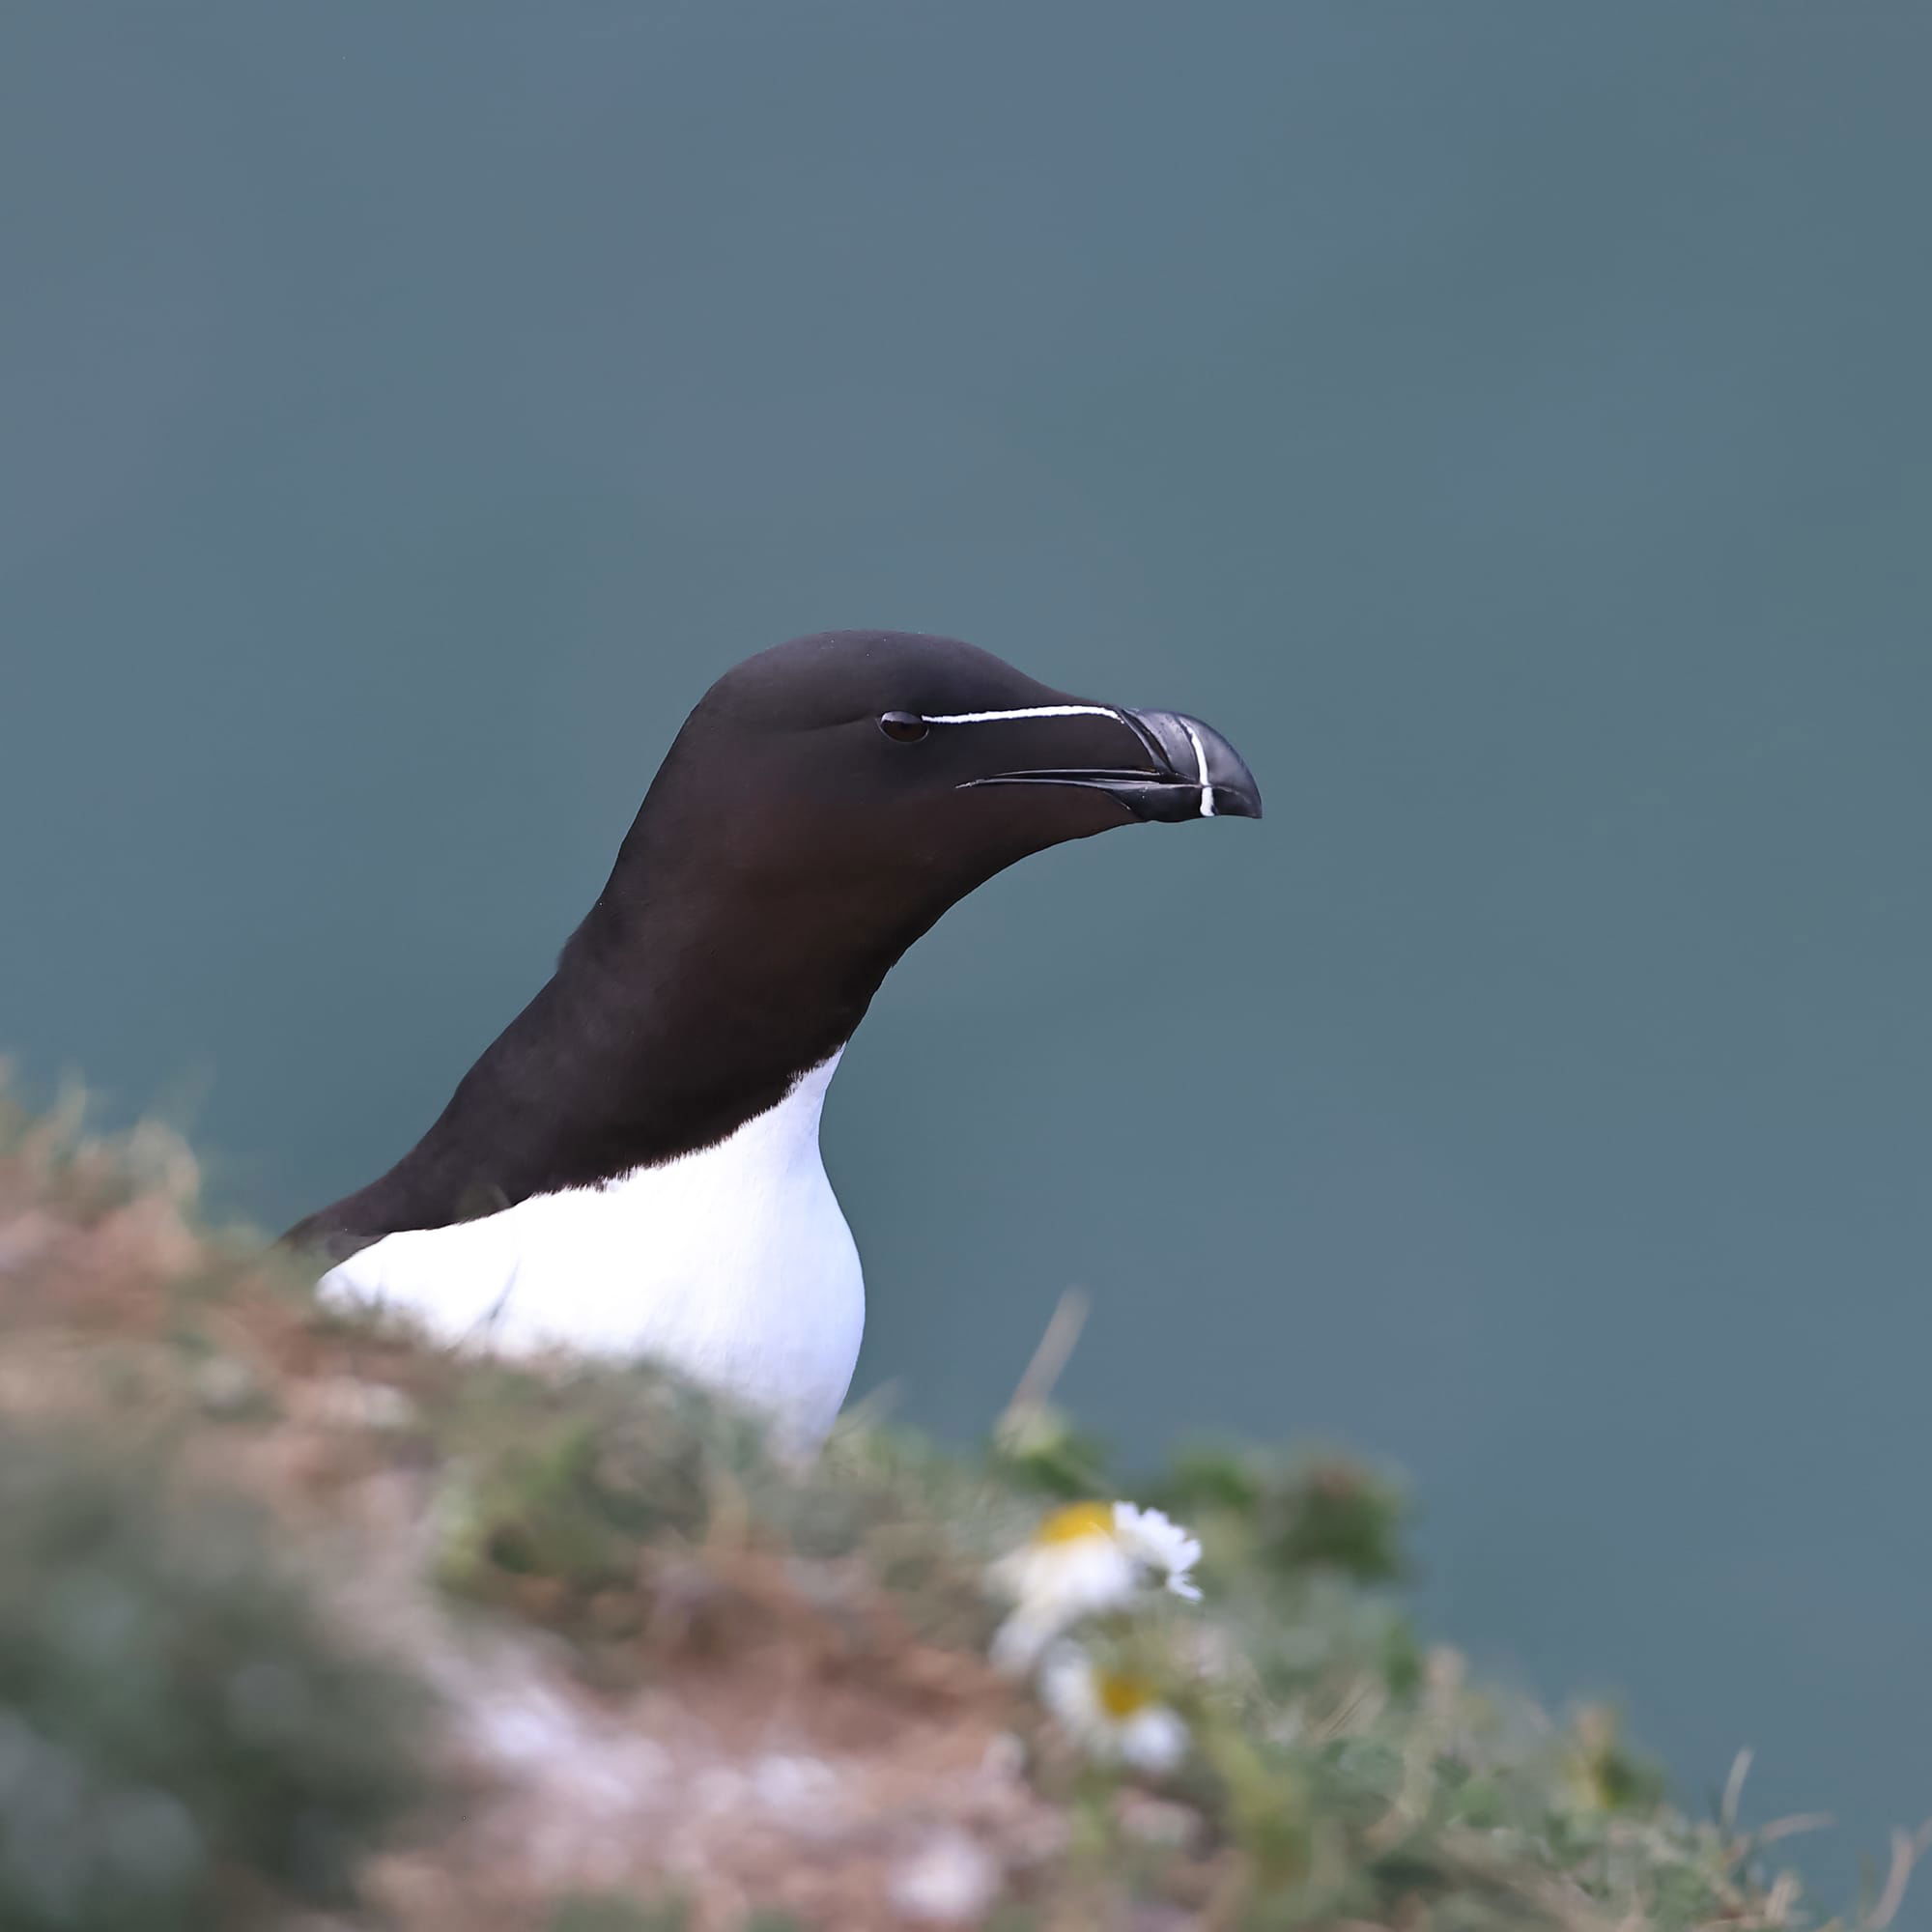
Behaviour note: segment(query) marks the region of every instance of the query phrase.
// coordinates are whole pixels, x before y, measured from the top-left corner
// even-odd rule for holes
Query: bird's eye
[[[901,711],[889,711],[879,718],[879,727],[886,736],[895,742],[908,744],[920,741],[928,734],[930,727],[926,720],[917,714]]]

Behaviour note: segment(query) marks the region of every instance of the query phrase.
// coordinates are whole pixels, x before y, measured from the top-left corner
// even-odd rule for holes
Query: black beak
[[[1215,817],[1263,817],[1259,787],[1244,760],[1223,735],[1198,719],[1172,712],[1109,707],[1141,742],[1145,762],[1117,768],[1095,767],[1016,770],[967,781],[969,786],[994,784],[1047,784],[1076,786],[1109,793],[1139,820],[1168,822]]]

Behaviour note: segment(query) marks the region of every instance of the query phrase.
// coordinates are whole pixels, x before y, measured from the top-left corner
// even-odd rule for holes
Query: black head
[[[801,638],[750,659],[720,678],[690,715],[638,821],[654,863],[667,859],[666,838],[685,852],[701,851],[714,878],[787,895],[802,887],[842,898],[855,894],[924,924],[987,877],[1034,851],[1136,821],[1261,816],[1253,775],[1224,737],[1192,717],[1099,702],[1043,685],[989,653],[955,639],[895,632],[846,631]]]

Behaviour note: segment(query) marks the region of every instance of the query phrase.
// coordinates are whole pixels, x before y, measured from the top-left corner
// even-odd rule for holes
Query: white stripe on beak
[[[945,715],[924,715],[923,722],[929,724],[966,724],[986,722],[999,722],[1033,718],[1065,717],[1088,715],[1119,719],[1120,714],[1115,708],[1101,705],[1066,704]]]
[[[1181,722],[1195,753],[1197,764],[1197,774],[1201,791],[1200,817],[1205,818],[1216,815],[1213,787],[1208,781],[1208,762],[1204,745],[1193,724],[1183,718]]]

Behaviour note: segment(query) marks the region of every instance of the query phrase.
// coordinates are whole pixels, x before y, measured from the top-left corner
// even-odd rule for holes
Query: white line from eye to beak
[[[1094,716],[1118,718],[1120,714],[1113,707],[1082,704],[1065,704],[947,715],[923,715],[923,722],[928,724],[963,724],[1046,717]]]
[[[923,722],[928,724],[964,724],[1036,718],[1097,716],[1122,720],[1122,713],[1115,707],[1084,704],[1065,704],[944,715],[923,714]],[[1207,753],[1203,742],[1192,724],[1182,718],[1181,722],[1195,753],[1201,800],[1199,816],[1206,818],[1217,815],[1213,785],[1208,781]]]
[[[1203,742],[1191,723],[1182,718],[1181,722],[1195,752],[1198,777],[1201,791],[1200,817],[1205,818],[1216,815],[1213,787],[1208,781],[1208,759]]]

